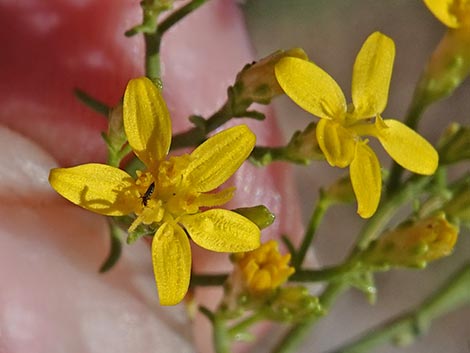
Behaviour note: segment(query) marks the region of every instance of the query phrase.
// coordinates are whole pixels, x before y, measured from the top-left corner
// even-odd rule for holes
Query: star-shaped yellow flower
[[[281,59],[275,67],[275,71],[278,82],[288,96],[301,107],[312,114],[321,118],[316,129],[317,140],[329,164],[343,168],[349,166],[352,185],[358,202],[358,214],[366,219],[375,213],[380,199],[382,181],[379,161],[364,136],[376,137],[390,156],[403,167],[418,174],[433,174],[437,167],[438,155],[434,148],[416,132],[397,120],[391,119],[382,120],[381,114],[386,106],[395,52],[394,41],[382,34],[376,31],[366,40],[357,56],[353,69],[352,88],[352,103],[348,107],[343,93],[333,78],[312,62],[292,57]],[[373,124],[370,118],[376,118]]]
[[[188,290],[191,268],[191,254],[188,236],[201,247],[218,252],[241,252],[256,249],[260,244],[260,231],[256,225],[243,216],[225,209],[211,209],[201,212],[201,208],[214,207],[228,202],[232,197],[234,188],[213,192],[237,170],[249,155],[255,144],[255,136],[246,125],[236,126],[215,135],[199,146],[190,154],[167,158],[170,146],[172,133],[170,116],[160,92],[148,78],[139,78],[130,81],[125,92],[123,111],[124,128],[130,145],[137,156],[146,166],[146,170],[137,172],[136,180],[123,170],[102,164],[86,164],[68,168],[51,169],[49,180],[55,190],[70,201],[90,211],[109,216],[137,215],[128,231],[133,231],[141,224],[153,225],[158,228],[152,240],[152,260],[161,305],[174,305],[182,300]]]
[[[443,23],[448,27],[456,29],[457,28],[470,27],[470,0],[424,0],[424,2],[430,11]]]

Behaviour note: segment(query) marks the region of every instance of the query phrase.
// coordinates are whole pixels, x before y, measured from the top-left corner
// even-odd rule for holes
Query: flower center
[[[199,211],[199,205],[195,202],[200,193],[191,188],[185,181],[183,177],[183,173],[191,160],[190,155],[185,155],[172,157],[167,160],[161,161],[154,170],[142,172],[137,170],[137,178],[136,182],[142,201],[142,208],[136,211],[138,217],[131,226],[130,231],[134,230],[141,223],[148,224],[164,222],[175,222],[181,216],[187,214],[193,214]]]
[[[162,202],[162,206],[166,212],[170,213],[173,218],[176,218],[184,214],[192,214],[198,212],[199,208],[195,203],[196,198],[199,196],[199,193],[192,189],[183,178],[183,173],[191,160],[190,155],[185,155],[174,157],[160,163],[155,174],[156,183],[155,198]]]

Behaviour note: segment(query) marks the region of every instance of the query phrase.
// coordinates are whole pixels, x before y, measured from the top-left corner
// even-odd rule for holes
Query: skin
[[[0,352],[59,352],[64,351],[97,352],[134,352],[165,351],[192,352],[195,341],[200,352],[210,352],[210,327],[206,319],[197,315],[190,329],[184,305],[162,309],[158,303],[148,245],[145,241],[124,248],[123,257],[115,268],[104,275],[96,273],[108,250],[107,226],[104,218],[72,205],[57,195],[46,182],[50,168],[105,160],[105,147],[98,133],[106,128],[106,120],[82,105],[73,97],[72,89],[78,87],[110,105],[118,103],[129,79],[143,74],[143,44],[141,38],[125,38],[122,33],[140,20],[138,1],[103,2],[66,0],[24,2],[0,1],[0,20],[8,30],[0,32],[0,41],[4,43],[1,57],[0,110],[0,268]],[[214,0],[180,23],[165,36],[162,46],[162,77],[175,131],[181,131],[190,126],[186,119],[190,114],[209,115],[223,103],[227,86],[231,84],[238,70],[253,59],[241,16],[235,4],[224,0]],[[227,184],[238,186],[238,192],[228,208],[265,204],[278,216],[276,223],[262,233],[262,241],[278,237],[283,233],[301,235],[300,215],[290,172],[283,164],[261,169],[246,163]],[[229,271],[231,267],[225,254],[210,253],[195,246],[193,254],[195,272]],[[243,121],[253,128],[260,144],[279,144],[281,136],[270,111],[265,123]],[[220,294],[215,290],[202,289],[195,292],[196,301],[213,308]]]

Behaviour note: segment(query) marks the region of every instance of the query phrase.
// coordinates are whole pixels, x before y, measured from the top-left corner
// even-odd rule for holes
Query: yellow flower
[[[241,271],[245,286],[251,294],[259,295],[269,292],[278,287],[286,281],[289,276],[295,272],[293,267],[288,266],[291,257],[290,253],[282,256],[279,252],[277,241],[271,240],[261,245],[258,249],[244,253],[239,253],[234,255],[234,260],[237,266]]]
[[[222,205],[231,199],[234,188],[213,192],[235,172],[249,155],[255,144],[255,135],[244,125],[230,128],[210,138],[190,154],[167,158],[172,137],[171,122],[166,105],[158,89],[146,77],[130,80],[125,93],[123,111],[124,128],[130,145],[137,156],[146,166],[146,170],[137,172],[136,180],[122,170],[104,164],[87,164],[69,168],[58,168],[51,171],[49,181],[55,190],[70,201],[90,211],[109,216],[121,216],[133,213],[137,216],[128,231],[134,231],[141,223],[158,227],[152,242],[152,260],[161,305],[174,305],[182,300],[188,289],[191,267],[191,254],[188,236],[201,247],[218,252],[237,252],[253,250],[259,246],[260,230],[255,224],[237,213],[222,209],[210,209],[202,212],[201,208]]]
[[[312,62],[292,57],[281,59],[275,67],[276,76],[280,85],[291,99],[308,112],[321,118],[317,126],[316,135],[321,149],[330,165],[343,168],[350,165],[350,177],[358,205],[358,212],[361,217],[368,218],[374,214],[380,199],[382,181],[379,161],[364,136],[372,136],[378,138],[387,153],[401,166],[413,172],[421,174],[432,174],[437,167],[438,155],[434,148],[416,132],[397,120],[391,119],[382,119],[381,114],[386,106],[395,52],[393,40],[376,31],[366,40],[357,56],[353,69],[352,90],[352,104],[348,106],[342,91],[334,79]],[[370,118],[375,118],[375,123],[371,122]]]
[[[461,28],[470,26],[470,0],[424,0],[424,2],[428,8],[434,15],[437,18],[449,28]]]

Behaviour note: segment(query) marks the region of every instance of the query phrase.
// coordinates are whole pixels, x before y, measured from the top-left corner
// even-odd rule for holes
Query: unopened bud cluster
[[[457,239],[458,232],[457,228],[448,222],[443,213],[438,214],[412,223],[408,222],[395,229],[388,232],[371,245],[370,249],[364,253],[362,260],[365,264],[374,266],[385,267],[417,267],[421,268],[426,266],[428,262],[450,255],[453,249]]]

